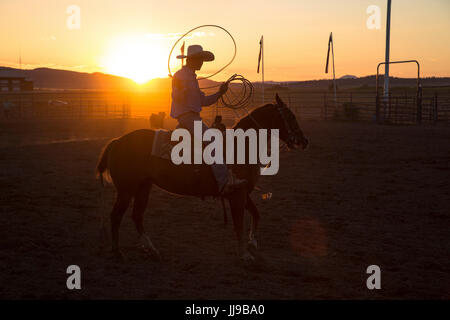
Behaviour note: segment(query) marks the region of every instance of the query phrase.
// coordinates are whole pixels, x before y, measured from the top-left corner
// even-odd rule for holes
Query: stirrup
[[[220,193],[222,195],[226,195],[231,193],[237,189],[245,186],[248,182],[247,180],[238,178],[233,174],[231,170],[229,170],[228,173],[228,177],[227,182]]]

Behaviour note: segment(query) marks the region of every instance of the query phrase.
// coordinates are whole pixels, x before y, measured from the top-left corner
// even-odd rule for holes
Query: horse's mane
[[[259,114],[264,112],[272,108],[273,108],[274,105],[270,103],[254,108],[252,111],[245,115],[240,118],[239,119],[235,124],[233,127],[233,128],[237,128],[241,125],[246,124],[244,123],[251,121],[253,124],[253,121],[249,118],[252,117],[257,117],[258,115]]]

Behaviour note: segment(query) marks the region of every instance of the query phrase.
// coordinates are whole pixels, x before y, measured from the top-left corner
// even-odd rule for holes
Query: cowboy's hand
[[[219,92],[220,96],[224,95],[227,92],[228,88],[228,84],[229,83],[225,82],[220,86]]]

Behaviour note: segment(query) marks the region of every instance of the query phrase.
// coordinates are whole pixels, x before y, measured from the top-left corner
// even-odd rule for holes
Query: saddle
[[[171,161],[171,153],[174,146],[180,142],[176,141],[171,141],[171,135],[173,131],[166,130],[162,129],[157,129],[159,130],[155,130],[155,134],[153,140],[151,155],[153,157]],[[205,183],[209,177],[213,176],[211,166],[203,163],[204,164],[198,164],[186,165],[185,168],[192,170],[193,174],[194,184],[196,185]],[[190,153],[193,154],[193,151]],[[203,196],[200,197],[203,199]]]
[[[161,129],[157,129],[159,130],[155,130],[155,134],[153,139],[151,155],[158,158],[169,160],[171,160],[171,152],[174,146],[177,142],[171,141],[171,137],[172,131]]]
[[[155,134],[153,139],[151,156],[167,160],[171,160],[171,153],[174,146],[180,142],[176,141],[171,141],[171,137],[173,130],[158,129],[154,130]],[[191,155],[192,157],[194,154],[194,149],[192,144]],[[191,163],[193,163],[193,159],[191,159]]]

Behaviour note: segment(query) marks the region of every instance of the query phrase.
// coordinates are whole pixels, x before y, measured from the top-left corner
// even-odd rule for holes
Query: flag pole
[[[264,105],[264,84],[265,86],[264,81],[264,40],[262,35],[261,39],[262,61],[262,102]]]
[[[331,32],[332,41],[331,46],[332,44],[332,49],[331,47],[332,53],[333,71],[333,75],[334,91],[335,109],[336,111],[337,109],[337,88],[336,84],[335,69],[334,49],[334,38]]]
[[[183,41],[183,44],[180,49],[181,51],[181,55],[184,55],[185,45],[185,41]],[[184,58],[182,58],[181,61],[181,67],[185,66],[184,65]]]

